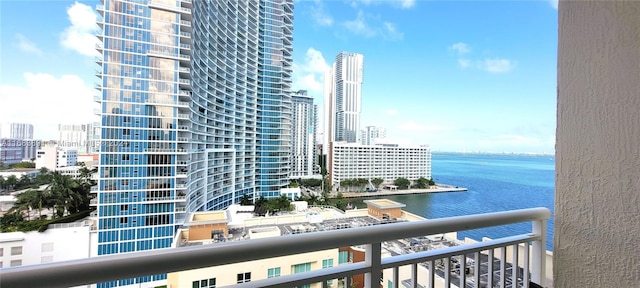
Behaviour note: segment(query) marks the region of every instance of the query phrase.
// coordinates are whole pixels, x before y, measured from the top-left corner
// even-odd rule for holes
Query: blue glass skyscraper
[[[98,255],[105,255],[171,247],[175,230],[184,221],[185,212],[221,209],[238,202],[243,195],[273,197],[279,196],[279,190],[288,184],[291,119],[291,97],[293,0],[235,0],[227,1],[205,0],[104,0],[98,7],[101,44],[96,47],[102,56],[95,60],[100,64],[97,102],[102,106],[97,113],[101,116],[100,131],[99,175],[97,192],[98,240]],[[98,284],[102,287],[121,286],[164,280],[165,274]]]

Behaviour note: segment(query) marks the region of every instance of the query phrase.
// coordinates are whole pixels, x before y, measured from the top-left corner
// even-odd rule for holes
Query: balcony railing
[[[322,282],[326,288],[326,281],[364,274],[364,287],[378,287],[383,270],[394,272],[391,278],[394,287],[400,287],[399,274],[400,267],[410,266],[412,276],[408,284],[413,287],[418,287],[418,271],[425,273],[428,280],[425,287],[434,287],[444,279],[444,288],[456,283],[465,283],[464,287],[484,287],[484,281],[489,288],[499,283],[501,287],[528,287],[529,281],[544,285],[546,266],[546,221],[552,213],[546,208],[531,208],[519,210],[418,221],[401,222],[390,224],[298,234],[244,241],[223,242],[212,245],[194,246],[105,256],[69,261],[29,266],[4,268],[0,272],[0,287],[65,287],[89,284],[128,278],[238,263],[350,246],[364,246],[365,258],[363,262],[343,264],[329,268],[232,285],[239,288],[252,287],[291,287]],[[384,242],[428,235],[441,235],[445,233],[532,221],[532,232],[486,241],[406,254],[382,257],[381,248]],[[472,262],[468,268],[474,271],[468,280],[464,273],[457,273],[453,270],[466,271],[466,261],[460,261],[461,268],[450,267],[452,257],[480,259]],[[494,249],[500,250],[500,267],[494,271]],[[481,267],[485,267],[486,275],[499,275],[496,282],[493,276],[481,281]],[[505,253],[508,246],[514,249],[510,262]],[[522,256],[519,261],[519,245],[523,245]],[[438,265],[438,261],[443,259],[443,265]]]

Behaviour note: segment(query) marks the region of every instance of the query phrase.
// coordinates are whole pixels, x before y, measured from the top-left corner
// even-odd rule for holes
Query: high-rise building
[[[96,46],[101,56],[95,59],[100,66],[96,88],[102,93],[96,98],[101,107],[97,112],[101,119],[100,124],[99,148],[97,211],[98,255],[104,255],[170,247],[176,229],[185,217],[185,211],[191,118],[189,105],[190,97],[190,63],[192,51],[191,41],[193,5],[191,1],[145,0],[103,0],[104,5],[97,5],[100,44]],[[153,275],[98,284],[98,287],[121,286],[165,280],[167,275]]]
[[[280,189],[289,183],[289,157],[291,150],[291,99],[290,92],[292,68],[293,0],[260,0],[256,1],[194,1],[193,27],[194,57],[192,64],[192,114],[193,124],[191,141],[191,156],[188,211],[222,209],[233,203],[237,203],[245,194],[255,198],[262,196],[267,198],[280,196]]]
[[[348,143],[357,143],[360,135],[360,122],[361,100],[363,76],[363,65],[364,55],[350,52],[341,52],[337,56],[330,71],[326,73],[325,78],[325,135],[325,145],[329,145],[330,142],[337,141],[344,141]]]
[[[379,139],[385,139],[386,137],[386,129],[381,127],[372,126],[368,126],[362,130],[361,143],[364,145],[375,145]]]
[[[0,138],[6,138],[24,140],[32,140],[34,136],[34,128],[32,124],[22,123],[3,123],[0,128]]]
[[[185,212],[223,209],[247,195],[253,197],[279,197],[281,188],[289,184],[289,157],[291,150],[291,99],[293,0],[218,1],[104,0],[104,5],[98,5],[101,44],[97,48],[102,55],[96,61],[101,65],[98,101],[101,105],[100,139],[98,194],[98,254],[102,255],[170,247],[175,230],[184,222]],[[150,282],[165,279],[167,275],[154,275],[99,284],[103,287]]]
[[[58,124],[58,131],[59,135],[57,145],[61,148],[72,148],[77,150],[79,154],[93,153],[95,144],[100,144],[96,141],[93,141],[93,124]]]
[[[314,102],[313,97],[307,95],[307,90],[300,90],[292,94],[293,120],[291,167],[291,178],[298,178],[313,175],[316,163],[315,150],[316,142],[317,116],[317,106]]]

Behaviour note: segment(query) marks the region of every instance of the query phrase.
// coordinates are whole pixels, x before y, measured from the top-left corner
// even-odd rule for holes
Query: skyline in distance
[[[319,108],[323,108],[323,75],[337,53],[347,51],[363,54],[365,58],[360,128],[374,126],[386,128],[388,140],[404,144],[429,144],[433,151],[464,151],[553,153],[555,144],[556,86],[557,7],[553,1],[444,2],[432,1],[296,1],[294,23],[294,78],[292,90],[308,90]],[[54,1],[24,2],[1,2],[2,43],[0,81],[0,122],[24,122],[34,124],[34,138],[57,139],[57,124],[90,123],[95,121],[93,96],[99,93],[92,87],[98,80],[94,75],[99,66],[95,64],[95,6],[100,1]],[[319,123],[323,123],[323,112],[319,111]]]

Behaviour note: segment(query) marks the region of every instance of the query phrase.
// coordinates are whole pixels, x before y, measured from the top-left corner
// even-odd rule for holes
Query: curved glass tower
[[[192,103],[191,110],[192,116],[191,159],[189,171],[188,211],[223,209],[239,200],[244,194],[256,199],[260,196],[271,197],[279,196],[279,189],[288,184],[291,119],[291,106],[290,93],[292,66],[292,31],[293,5],[292,0],[254,0],[250,1],[193,1],[193,20]]]
[[[96,47],[102,56],[95,59],[100,66],[96,88],[101,94],[94,99],[102,106],[96,113],[101,116],[100,130],[99,173],[96,205],[98,222],[98,255],[105,255],[171,247],[175,231],[184,221],[186,212],[223,209],[249,194],[251,198],[279,196],[279,190],[288,184],[291,124],[291,97],[293,0],[102,0],[103,4],[97,6],[100,44]],[[166,274],[100,283],[99,287],[122,286],[164,280]]]

